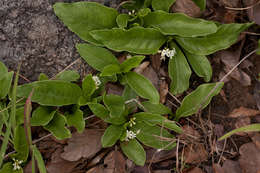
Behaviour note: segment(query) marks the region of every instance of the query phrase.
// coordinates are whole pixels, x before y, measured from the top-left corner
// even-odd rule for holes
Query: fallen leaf
[[[167,84],[166,80],[161,80],[160,85],[159,94],[160,92],[160,103],[164,104],[166,101],[166,97],[168,93],[168,82]]]
[[[254,134],[251,138],[253,142],[257,147],[260,151],[260,134],[258,133],[254,133]]]
[[[238,161],[228,160],[226,160],[223,164],[223,166],[222,167],[225,173],[242,173],[240,166]]]
[[[248,108],[243,107],[239,107],[239,108],[233,110],[228,116],[233,118],[248,117],[255,116],[260,114],[260,111],[258,110],[256,110]]]
[[[194,140],[198,141],[201,136],[200,135],[195,129],[188,125],[185,125],[182,127],[183,133],[179,135],[180,139],[183,140],[187,141],[191,141],[193,142]]]
[[[254,143],[247,143],[243,145],[239,148],[239,151],[240,155],[241,155],[239,159],[239,163],[243,173],[257,173],[260,169],[260,151],[256,146]]]
[[[117,151],[113,151],[111,152],[110,152],[108,156],[105,158],[104,163],[106,165],[105,168],[105,172],[114,173],[126,173],[126,161],[124,157],[121,153],[122,152]]]
[[[87,167],[90,168],[88,167],[93,167],[93,166],[98,164],[104,157],[108,152],[109,151],[105,151],[99,154],[88,163]]]
[[[105,173],[104,170],[103,166],[99,165],[101,166],[97,166],[92,168],[85,173]]]
[[[215,124],[214,127],[214,134],[216,135],[217,139],[218,139],[224,135],[225,134],[224,127],[223,125],[219,124]],[[224,140],[220,141],[216,140],[215,143],[216,141],[216,150],[221,149],[225,148],[224,147],[224,145],[225,141]]]
[[[260,83],[258,80],[257,82],[254,89],[254,95],[253,95],[257,105],[259,111],[260,109]]]
[[[252,8],[250,8],[247,10],[248,16],[250,20],[250,21],[254,21],[256,24],[260,25],[260,5],[259,3],[257,4],[258,1],[256,0],[243,0],[245,5],[245,6],[249,6],[256,5]]]
[[[106,93],[109,94],[120,95],[121,96],[123,92],[123,87],[121,87],[121,86],[110,83],[107,83],[105,89],[106,87]]]
[[[150,80],[157,90],[159,90],[159,79],[158,75],[152,67],[153,66],[149,66],[143,70],[144,71],[140,73],[145,77]]]
[[[90,158],[94,156],[97,152],[101,150],[102,147],[101,142],[101,138],[103,134],[104,133],[100,131],[95,129],[85,129],[83,133],[79,134],[80,133],[73,133],[71,138],[68,141],[68,145],[64,148],[64,152],[61,155],[62,158],[69,161],[76,161],[80,159],[81,158]]]
[[[148,149],[146,152],[146,159],[147,157],[146,162],[148,163],[153,162],[151,163],[156,163],[169,159],[174,158],[176,155],[176,148],[174,148],[170,150],[162,150],[158,152],[156,149]]]
[[[187,173],[204,173],[200,168],[197,167],[193,168],[193,169],[188,171]]]
[[[236,121],[235,126],[236,129],[239,128],[249,125],[250,125],[251,121],[249,117],[244,117],[246,118],[241,118]],[[245,136],[254,132],[239,132],[235,134],[242,136]]]
[[[48,164],[47,162],[46,168],[48,172],[49,173],[55,173],[59,172],[66,173],[73,173],[73,169],[81,162],[75,161],[77,162],[72,162],[65,160],[60,157],[61,152],[62,154],[62,149],[60,148],[58,148],[52,155],[51,161]]]
[[[140,166],[136,166],[132,172],[130,173],[150,173],[150,172],[147,166],[146,165],[142,167]]]
[[[213,164],[213,169],[214,173],[225,173],[221,166],[218,164]]]
[[[149,65],[151,63],[148,61],[144,61],[146,62],[141,63],[139,66],[134,69],[134,72],[141,74]]]
[[[172,11],[175,12],[184,13],[189,16],[194,17],[200,17],[202,13],[199,7],[191,0],[176,0],[176,1],[172,7]]]
[[[220,2],[223,6],[228,7],[238,8],[240,5],[240,0],[231,0],[233,1],[227,0],[220,0]]]
[[[184,148],[184,153],[185,163],[187,163],[196,164],[207,160],[208,156],[207,151],[205,149],[204,145],[200,143],[200,144],[193,145],[189,145]]]
[[[160,71],[161,61],[161,55],[160,54],[156,54],[154,55],[150,55],[151,63],[152,67],[154,68],[156,72],[159,72]]]
[[[154,171],[152,172],[154,173],[171,173],[171,170],[156,170]]]

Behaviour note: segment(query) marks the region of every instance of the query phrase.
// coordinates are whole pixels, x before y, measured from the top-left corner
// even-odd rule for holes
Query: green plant
[[[222,49],[226,49],[236,41],[240,32],[248,28],[253,23],[237,24],[221,24],[211,21],[207,21],[202,19],[192,18],[180,13],[169,13],[169,8],[175,2],[172,0],[136,0],[125,4],[124,3],[123,7],[134,11],[127,14],[119,14],[115,9],[109,8],[93,2],[59,3],[54,4],[54,10],[56,14],[70,30],[74,32],[81,38],[91,44],[79,44],[76,46],[80,54],[88,64],[102,72],[110,69],[110,75],[119,71],[118,62],[106,57],[112,57],[107,51],[96,46],[106,47],[114,51],[120,52],[125,51],[134,55],[139,54],[147,55],[154,54],[161,52],[162,58],[169,57],[168,69],[170,78],[172,79],[170,90],[173,94],[180,94],[189,88],[189,81],[191,74],[190,65],[198,76],[203,77],[206,82],[210,81],[212,74],[211,66],[206,56]],[[205,1],[194,1],[203,9],[205,8]],[[104,53],[103,58],[99,55]]]

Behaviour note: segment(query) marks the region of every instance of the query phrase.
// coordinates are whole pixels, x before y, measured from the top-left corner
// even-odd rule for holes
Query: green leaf
[[[65,71],[61,72],[63,73],[59,73],[56,77],[57,80],[61,80],[70,82],[74,82],[78,80],[80,77],[80,76],[76,71],[72,70],[69,70]]]
[[[0,99],[2,99],[6,97],[9,92],[12,82],[13,74],[13,72],[9,72],[7,73],[6,73],[2,76],[0,76]]]
[[[166,12],[169,12],[169,9],[173,3],[175,3],[176,0],[152,0],[152,8],[155,10],[162,10]]]
[[[176,145],[175,140],[173,135],[171,134],[166,130],[160,127],[156,126],[150,126],[150,125],[138,122],[130,129],[136,133],[139,131],[139,132],[136,137],[140,141],[145,145],[154,148],[158,149],[169,150],[175,147]]]
[[[170,58],[168,66],[169,76],[171,78],[170,91],[171,93],[176,94],[180,94],[182,93],[189,88],[189,81],[191,74],[192,73],[188,63],[183,53],[179,47],[174,43],[172,41],[171,46],[172,47],[174,47],[176,51],[176,55],[174,57]]]
[[[31,125],[34,126],[44,126],[48,124],[53,118],[56,112],[56,110],[55,110],[51,107],[44,106],[40,106],[35,110],[33,111],[32,116],[30,122],[31,120]]]
[[[77,44],[76,47],[79,53],[84,60],[92,67],[99,71],[101,71],[108,65],[115,64],[119,64],[119,63],[116,58],[111,52],[104,48],[103,48],[88,44]]]
[[[4,164],[2,170],[1,168],[0,173],[23,173],[23,169],[22,168],[18,170],[14,170],[13,165],[11,162],[8,162]]]
[[[176,114],[176,119],[178,119],[182,117],[186,117],[191,115],[199,111],[199,109],[204,109],[210,102],[213,97],[219,93],[224,84],[223,82],[217,83],[203,84],[199,86],[199,87],[184,98],[180,107],[177,109]]]
[[[260,131],[260,125],[259,123],[257,124],[253,124],[249,125],[239,128],[233,130],[225,134],[225,135],[218,139],[219,141],[227,138],[234,134],[238,133],[239,132],[256,132]]]
[[[83,118],[83,112],[78,108],[74,108],[75,110],[74,109],[72,113],[67,112],[66,111],[65,116],[67,120],[67,124],[70,126],[74,126],[80,134],[81,133],[84,131],[85,127],[85,122]],[[77,107],[76,105],[75,107]]]
[[[177,35],[183,37],[191,37],[204,36],[215,33],[217,31],[217,27],[215,23],[210,21],[208,21],[201,19],[193,18],[181,13],[167,13],[163,11],[156,11],[151,13],[144,18],[144,26],[147,27],[153,27],[159,30],[162,34],[167,35]]]
[[[155,104],[159,103],[159,101],[160,97],[158,92],[151,82],[143,76],[134,72],[128,72],[126,75],[127,82],[130,87],[140,96],[142,97],[150,100],[150,102]]]
[[[139,10],[136,15],[141,18],[145,17],[147,15],[151,12],[151,9],[147,8],[143,8]]]
[[[118,14],[118,13],[115,9],[106,7],[97,3],[93,2],[76,2],[74,3],[57,3],[53,6],[55,14],[59,17],[68,28],[75,33],[82,39],[91,43],[100,45],[100,43],[92,37],[89,33],[90,31],[100,29],[106,29],[104,28],[110,29],[114,27],[116,27],[116,18]]]
[[[93,113],[93,114],[102,119],[106,122],[109,123],[117,125],[119,125],[123,124],[126,120],[124,116],[117,117],[113,117],[115,118],[109,116],[109,112],[103,105],[96,103],[89,103],[88,105],[89,107]]]
[[[156,104],[154,104],[148,101],[144,102],[142,102],[142,104],[147,112],[157,114],[161,114],[163,115],[168,114],[172,114],[172,112],[169,108],[164,105],[160,103]]]
[[[125,109],[125,105],[123,97],[121,96],[111,94],[109,95],[104,95],[104,97],[103,101],[105,105],[108,109],[110,112],[110,117],[118,117],[122,116],[123,112],[124,114]]]
[[[18,125],[20,126],[16,126],[15,130],[14,139],[14,148],[17,153],[16,153],[14,157],[19,160],[26,161],[27,161],[27,160],[29,153],[29,148],[26,137],[25,131],[23,127],[24,126]]]
[[[80,87],[78,85],[68,82],[64,81],[52,80],[49,80],[45,81],[37,81],[32,83],[19,86],[18,85],[17,92],[17,96],[20,97],[28,97],[29,94],[34,88],[34,92],[32,97],[32,101],[38,103],[42,105],[51,106],[61,106],[66,105],[77,104],[80,96],[82,95],[82,91]]]
[[[128,23],[129,17],[130,19],[129,15],[125,14],[119,14],[116,19],[117,24],[119,28],[126,28]]]
[[[60,113],[56,113],[53,118],[48,125],[44,126],[45,129],[51,132],[53,136],[57,138],[58,140],[62,140],[68,138],[72,137],[71,136],[71,134],[69,130],[65,127],[66,121],[65,117],[61,114]]]
[[[0,76],[2,76],[7,73],[8,73],[8,70],[6,66],[0,61]]]
[[[166,118],[163,116],[159,114],[150,113],[144,112],[140,112],[133,115],[136,119],[136,121],[142,121],[148,123],[148,124],[153,126],[156,125],[156,124],[161,126],[162,127],[167,128],[174,131],[178,133],[182,133],[182,130],[178,125],[177,126],[175,121],[171,121]]]
[[[102,146],[105,147],[112,147],[116,143],[118,139],[120,139],[121,136],[123,132],[124,128],[123,126],[110,125],[106,130],[102,137],[101,142],[102,142]]]
[[[128,30],[116,28],[111,29],[97,30],[91,32],[90,34],[97,40],[101,42],[107,47],[115,51],[127,51],[132,53],[141,54],[155,54],[164,43],[166,41],[166,37],[164,36],[158,31],[156,29],[139,27],[135,27]]]
[[[257,50],[256,54],[260,55],[260,38],[258,41],[258,52]]]
[[[121,69],[121,71],[126,73],[127,72],[128,72],[132,69],[136,67],[142,62],[145,57],[146,56],[134,56],[126,60],[120,65]]]
[[[16,121],[16,125],[20,125],[24,123],[24,107],[19,107],[21,108],[17,108],[16,111],[16,119],[15,117]],[[0,112],[0,116],[3,116],[1,114]]]
[[[199,7],[201,11],[204,11],[206,8],[206,0],[193,0],[194,3]]]
[[[194,71],[199,77],[203,77],[205,82],[209,82],[211,80],[212,74],[212,68],[210,63],[206,56],[202,55],[198,55],[190,54],[189,52],[185,51],[184,50],[185,55],[189,62],[189,63]]]
[[[46,74],[42,73],[40,73],[40,75],[38,77],[38,81],[49,80],[48,76]]]
[[[99,75],[102,76],[112,76],[116,74],[121,73],[121,70],[119,65],[117,64],[110,64],[112,65],[108,65],[105,67],[104,68],[101,74]]]
[[[144,166],[146,159],[146,154],[144,149],[140,143],[135,139],[133,139],[128,142],[122,142],[121,141],[120,146],[124,154],[137,165],[142,166]]]
[[[83,94],[85,98],[90,99],[92,95],[95,91],[97,87],[94,80],[93,79],[92,75],[90,74],[88,75],[83,79],[82,84],[82,88]]]
[[[234,23],[232,24],[223,24],[219,26],[217,32],[203,37],[189,38],[176,36],[175,38],[177,41],[184,49],[193,54],[200,55],[208,55],[213,53],[219,50],[225,49],[229,47],[236,42],[240,33],[252,25],[253,23],[238,24]]]
[[[33,152],[33,157],[35,157],[35,158],[37,162],[37,163],[40,173],[47,173],[44,162],[42,156],[40,152],[35,145],[32,146]]]

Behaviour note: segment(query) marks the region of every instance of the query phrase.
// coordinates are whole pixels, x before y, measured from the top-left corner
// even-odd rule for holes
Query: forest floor
[[[260,132],[240,133],[222,141],[216,139],[233,129],[254,123],[260,123],[260,81],[258,80],[260,72],[260,55],[253,54],[249,57],[225,80],[225,84],[219,95],[214,98],[208,107],[198,114],[190,117],[181,119],[180,123],[183,127],[185,133],[177,137],[177,147],[169,151],[159,151],[146,147],[147,155],[147,161],[144,167],[137,166],[121,154],[117,147],[101,149],[100,139],[103,132],[92,129],[103,129],[105,125],[96,118],[89,118],[85,132],[80,135],[74,132],[71,139],[60,141],[51,136],[42,128],[32,128],[33,138],[43,156],[49,173],[114,173],[115,165],[120,172],[143,173],[168,173],[172,172],[195,173],[260,173]],[[73,0],[0,0],[0,61],[4,62],[10,70],[16,70],[17,64],[22,63],[20,83],[25,83],[37,80],[39,74],[44,73],[51,77],[65,69],[77,70],[83,76],[93,71],[80,57],[75,48],[75,43],[83,42],[75,34],[68,30],[60,20],[54,14],[52,6],[55,2],[76,2]],[[207,0],[207,9],[203,12],[190,0],[177,0],[171,9],[175,12],[182,12],[193,17],[198,17],[223,23],[243,23],[253,21],[260,26],[260,4],[258,0]],[[228,49],[220,51],[208,57],[212,65],[213,71],[212,82],[217,82],[237,64],[245,56],[257,48],[257,42],[260,37],[259,26],[255,26],[242,33],[237,43]],[[144,68],[142,74],[148,78],[164,93],[168,93],[168,88],[160,79],[160,73],[164,73],[160,68],[156,56],[153,56],[150,64]],[[175,99],[169,94],[165,95],[165,104],[175,111],[178,106],[178,99],[183,99],[182,94]],[[186,94],[196,88],[199,84],[203,83],[202,79],[192,75],[189,89]],[[73,161],[65,158],[69,154],[76,155],[83,152],[91,157]],[[122,1],[118,0],[105,1],[97,0],[96,1],[114,8]],[[108,93],[121,93],[122,89],[110,83],[107,87]],[[25,173],[31,172],[31,161],[24,168]],[[73,150],[67,145],[75,145]]]

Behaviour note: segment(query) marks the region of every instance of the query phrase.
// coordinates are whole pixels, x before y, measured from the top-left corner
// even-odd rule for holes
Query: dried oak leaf
[[[199,7],[191,0],[176,0],[176,1],[172,7],[172,11],[175,12],[185,13],[187,15],[193,17],[200,17],[202,13]]]
[[[185,163],[189,163],[194,164],[202,162],[206,160],[207,160],[208,156],[207,151],[206,152],[205,148],[203,144],[197,144],[195,145],[189,145],[185,147],[184,152]]]
[[[86,130],[82,133],[81,134],[77,133],[73,133],[71,138],[68,141],[68,145],[64,148],[64,152],[61,155],[62,158],[69,161],[76,161],[80,159],[81,158],[90,158],[94,156],[97,152],[101,150],[102,147],[101,142],[101,138],[103,134],[104,133],[100,131],[95,129],[84,129]]]
[[[239,108],[233,110],[228,116],[233,118],[244,117],[248,117],[255,116],[259,114],[260,114],[260,111],[258,110],[256,110],[248,108],[243,107],[239,107]]]
[[[239,151],[240,155],[241,155],[239,159],[239,163],[243,173],[256,173],[260,171],[260,151],[256,146],[254,143],[247,143],[243,145],[239,148]]]
[[[126,173],[126,161],[124,157],[121,153],[122,152],[116,151],[112,151],[112,153],[111,151],[105,159],[104,162],[105,166],[106,164],[105,168],[105,172],[108,173]]]
[[[224,171],[224,173],[242,173],[240,166],[238,161],[228,160],[226,160],[223,165],[222,168]]]

